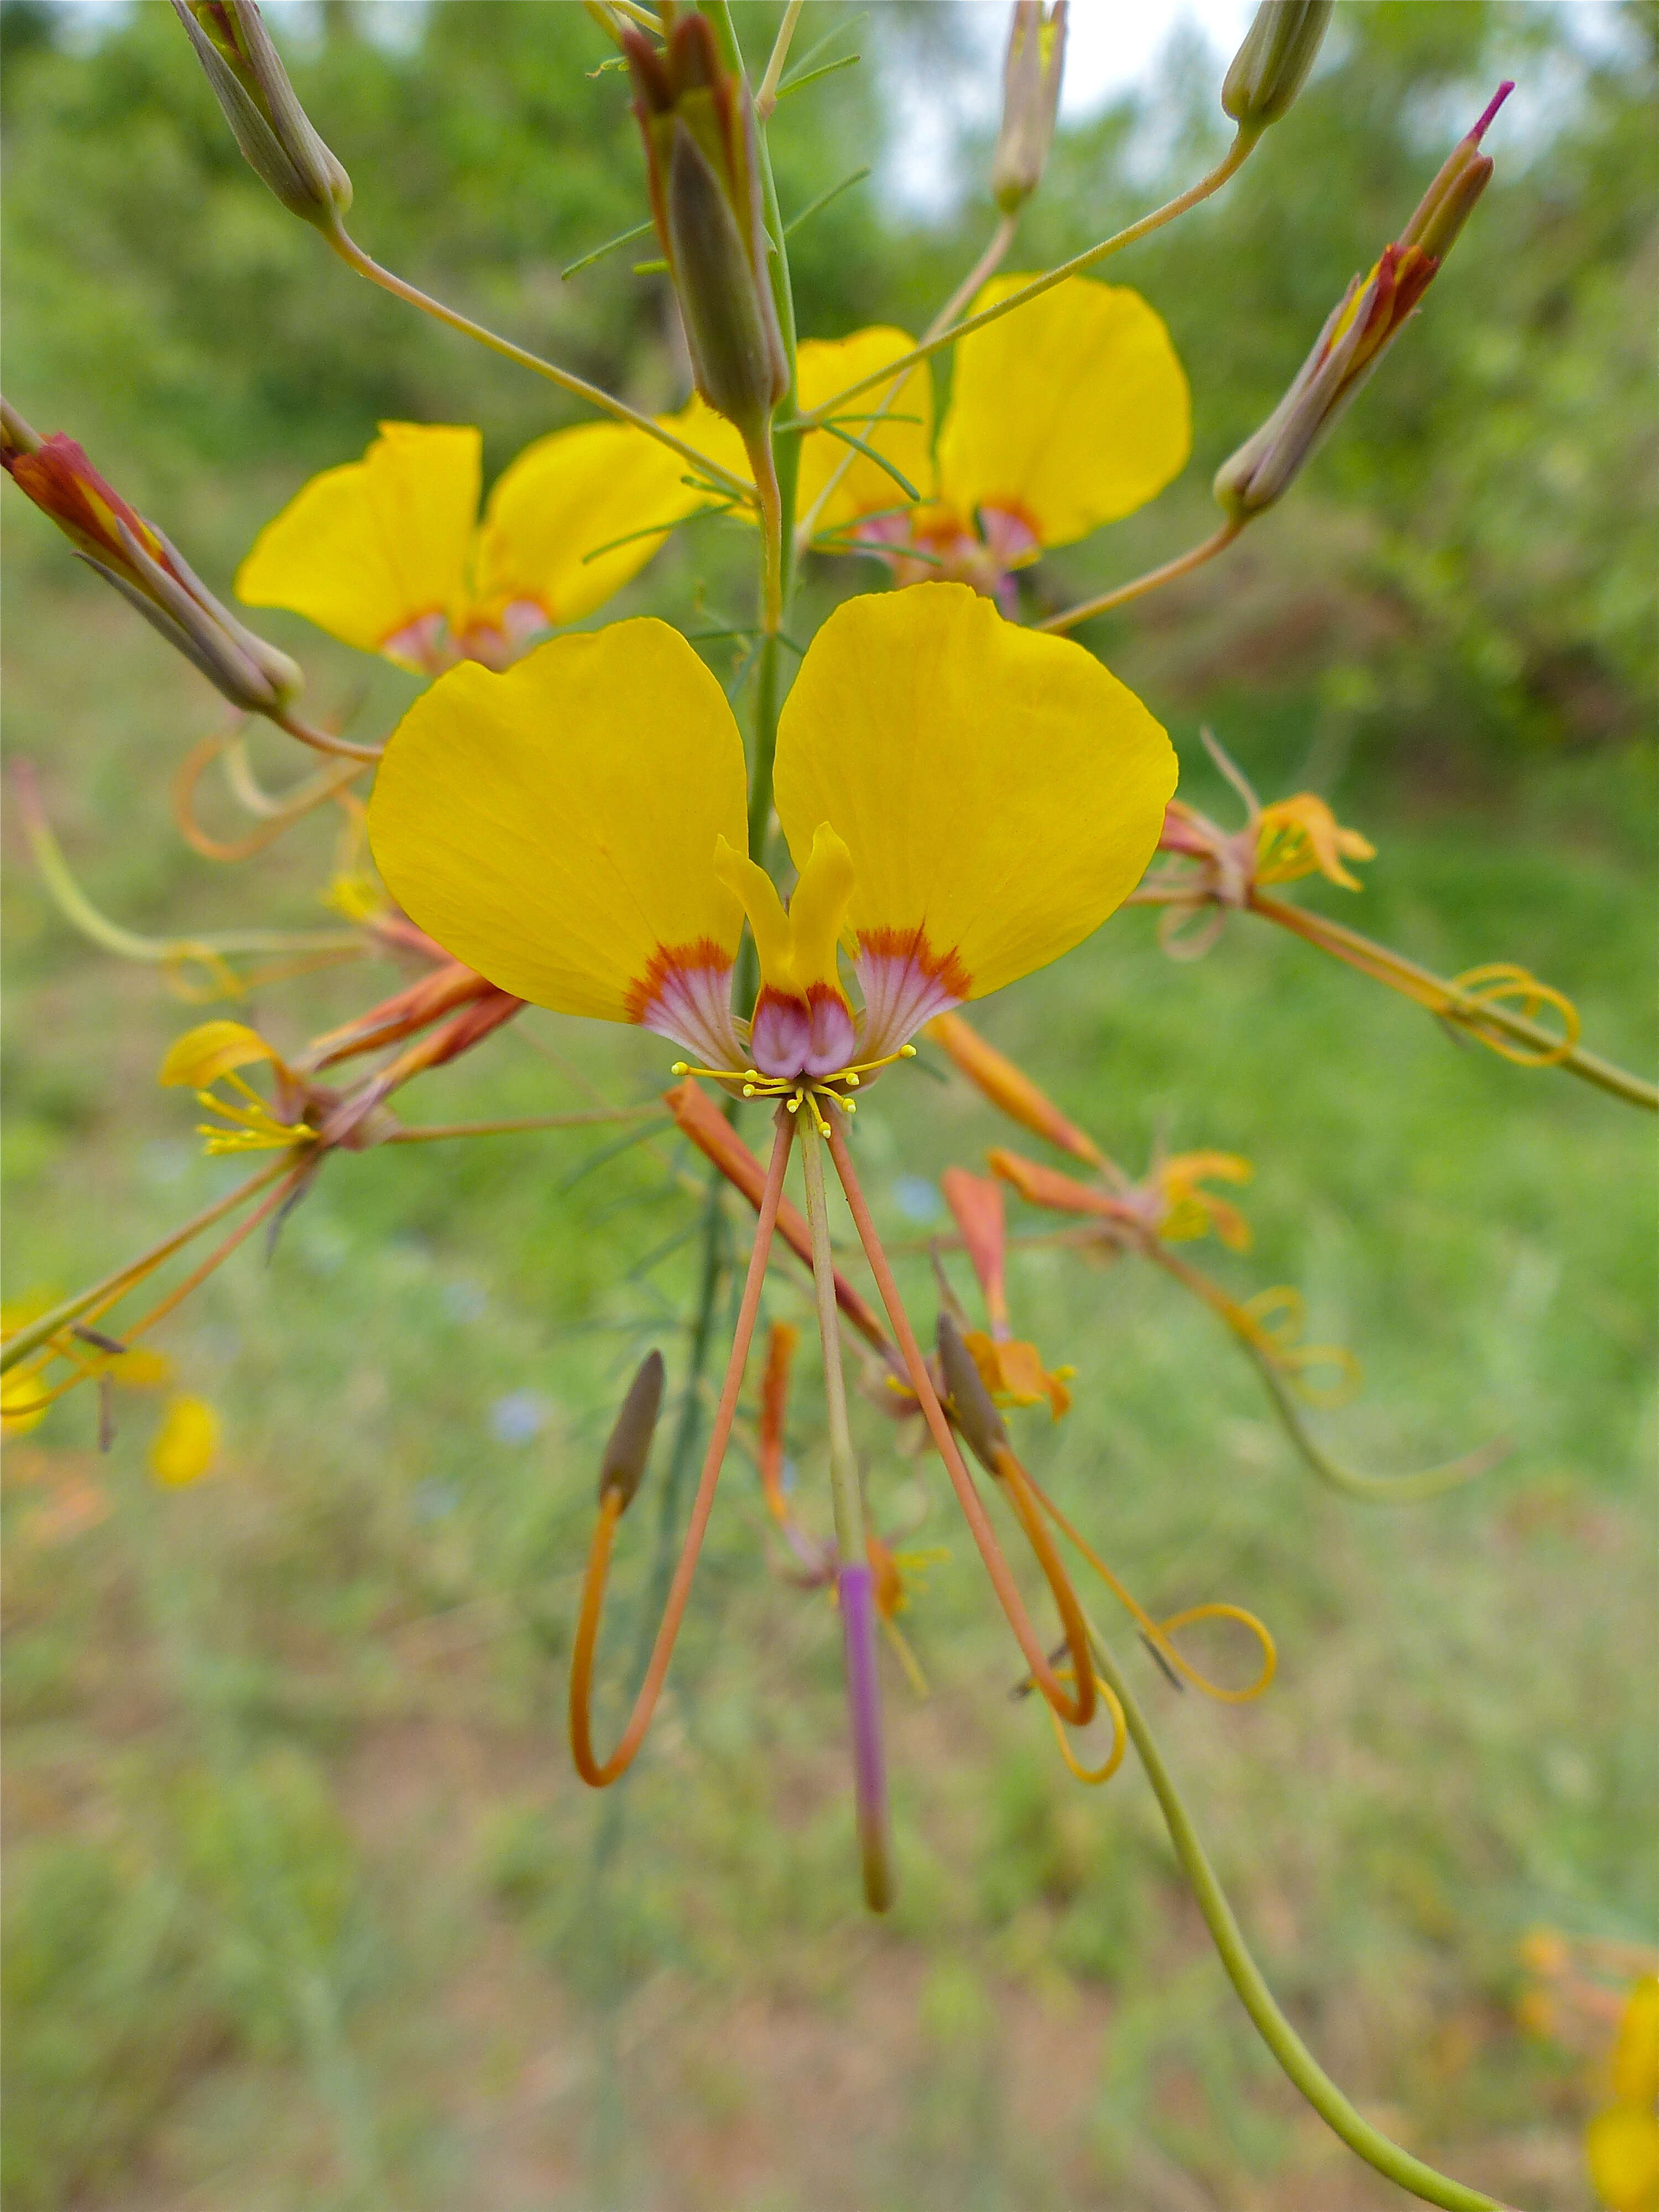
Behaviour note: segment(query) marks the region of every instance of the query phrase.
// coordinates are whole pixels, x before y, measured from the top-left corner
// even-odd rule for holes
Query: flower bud
[[[1224,81],[1220,102],[1224,112],[1243,128],[1255,134],[1281,118],[1291,105],[1310,70],[1328,24],[1334,0],[1263,0]]]
[[[1014,214],[1039,185],[1053,140],[1062,78],[1068,0],[1058,0],[1048,9],[1039,0],[1015,0],[1004,72],[1005,97],[1002,124],[992,159],[990,179],[993,198],[1005,215]]]
[[[599,1492],[601,1502],[612,1493],[619,1499],[619,1510],[625,1510],[635,1497],[644,1475],[661,1407],[665,1383],[665,1367],[661,1353],[654,1349],[646,1357],[631,1383],[606,1446],[602,1462]]]
[[[336,230],[353,197],[349,178],[305,115],[253,0],[173,0],[215,94],[249,164],[286,208],[328,233]]]
[[[992,1474],[999,1474],[998,1456],[1012,1450],[1007,1431],[974,1358],[951,1315],[941,1311],[938,1320],[937,1343],[939,1362],[952,1414],[963,1437],[980,1462]]]
[[[9,407],[0,416],[0,465],[70,539],[78,556],[117,588],[168,642],[191,661],[233,704],[247,712],[270,713],[284,708],[301,689],[302,673],[293,661],[246,629],[207,589],[164,536],[129,506],[94,470],[82,447],[61,433],[41,441]]]
[[[751,440],[759,437],[774,407],[788,389],[788,373],[772,289],[762,202],[753,102],[745,79],[723,66],[708,19],[696,10],[676,15],[671,1],[662,10],[666,41],[660,48],[631,24],[620,35],[636,94],[633,103],[646,148],[653,218],[679,302],[697,391],[704,400]]]
[[[1399,240],[1389,246],[1365,280],[1353,279],[1289,390],[1267,422],[1222,465],[1214,480],[1214,495],[1228,515],[1241,524],[1277,502],[1319,441],[1374,370],[1383,352],[1414,311],[1492,174],[1492,161],[1478,152],[1480,137],[1512,88],[1507,82],[1443,167]]]

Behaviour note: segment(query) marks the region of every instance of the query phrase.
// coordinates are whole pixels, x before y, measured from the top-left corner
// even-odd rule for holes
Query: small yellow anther
[[[690,1064],[683,1060],[678,1060],[671,1066],[671,1073],[677,1077],[684,1077],[690,1072]]]
[[[917,1056],[917,1049],[913,1043],[907,1043],[901,1047],[898,1056],[902,1058],[913,1058]]]
[[[861,1079],[855,1071],[849,1070],[844,1079],[849,1088],[855,1088],[859,1086]]]

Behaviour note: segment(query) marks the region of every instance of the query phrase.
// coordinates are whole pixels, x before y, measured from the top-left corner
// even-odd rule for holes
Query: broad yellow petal
[[[246,604],[291,608],[352,646],[377,651],[427,616],[451,617],[463,601],[480,491],[481,436],[477,428],[387,422],[362,459],[314,477],[257,538],[236,579],[237,593]]]
[[[815,432],[803,440],[797,501],[798,518],[812,516],[815,536],[855,520],[860,515],[905,505],[907,494],[881,466],[828,432]],[[848,401],[844,428],[890,459],[924,500],[932,495],[933,389],[930,370],[925,362],[907,372],[896,386],[875,386]],[[914,349],[914,339],[897,327],[872,326],[838,341],[807,340],[799,348],[796,379],[801,411],[810,411],[860,379]]]
[[[267,1060],[282,1068],[281,1058],[258,1033],[245,1024],[224,1018],[205,1022],[180,1036],[169,1047],[158,1072],[157,1081],[163,1087],[186,1085],[198,1090],[208,1087],[226,1073],[248,1065]]]
[[[390,740],[368,809],[370,843],[382,878],[409,915],[450,952],[506,991],[556,1010],[615,1020],[641,1020],[667,960],[684,968],[729,969],[740,936],[743,908],[713,873],[717,837],[741,848],[747,837],[743,744],[720,686],[681,635],[657,619],[641,618],[548,641],[503,675],[468,662],[448,672],[416,702]]]
[[[863,954],[913,942],[951,981],[949,996],[975,999],[1050,961],[1092,932],[1134,887],[1155,851],[1177,765],[1167,737],[1140,702],[1079,646],[1010,625],[988,600],[958,583],[932,583],[843,602],[817,633],[783,710],[775,762],[775,803],[798,868],[806,866],[817,824],[827,821],[849,847],[855,874],[847,927]]]
[[[671,526],[707,501],[683,483],[690,465],[650,436],[623,424],[594,422],[557,432],[527,447],[501,475],[489,498],[478,546],[476,586],[479,613],[494,621],[514,602],[532,602],[555,625],[573,622],[597,609],[649,561],[667,532],[635,535],[653,524]]]
[[[1178,474],[1191,452],[1190,401],[1187,380],[1164,322],[1138,293],[1079,276],[1068,280],[957,343],[951,404],[941,431],[938,456],[939,495],[965,516],[987,505],[1018,514],[1046,547],[1065,544],[1143,506]],[[1026,276],[995,278],[977,296],[975,312],[997,303],[1030,281]]]
[[[1659,2121],[1651,2107],[1621,2101],[1603,2109],[1591,2119],[1585,2134],[1585,2151],[1593,2184],[1607,2212],[1659,2212]]]

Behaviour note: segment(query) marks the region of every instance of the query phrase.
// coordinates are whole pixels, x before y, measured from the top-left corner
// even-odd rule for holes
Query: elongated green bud
[[[708,19],[695,10],[678,14],[670,2],[662,10],[666,44],[659,46],[631,25],[620,34],[635,93],[634,106],[646,149],[653,218],[679,302],[697,391],[708,404],[736,425],[748,441],[757,439],[788,386],[788,372],[772,288],[762,202],[754,105],[745,79],[724,67]]]
[[[351,180],[304,113],[253,0],[172,0],[246,159],[284,206],[323,230],[332,231],[352,202]]]
[[[1280,118],[1291,105],[1310,70],[1329,22],[1334,0],[1263,0],[1224,79],[1220,100],[1224,112],[1243,128],[1258,131]]]
[[[636,1494],[644,1475],[661,1407],[665,1384],[665,1365],[660,1352],[653,1350],[647,1356],[634,1377],[607,1443],[602,1462],[599,1489],[600,1502],[612,1493],[619,1498],[619,1510],[625,1510]]]
[[[952,1414],[962,1434],[975,1456],[990,1474],[999,1474],[998,1455],[1012,1449],[1006,1429],[975,1364],[952,1317],[941,1310],[937,1325],[937,1345],[940,1364]]]
[[[1004,109],[1000,131],[993,155],[990,179],[993,198],[1002,212],[1012,215],[1029,198],[1040,182],[1053,142],[1062,80],[1068,0],[1058,0],[1048,9],[1039,0],[1015,0],[1004,72]]]

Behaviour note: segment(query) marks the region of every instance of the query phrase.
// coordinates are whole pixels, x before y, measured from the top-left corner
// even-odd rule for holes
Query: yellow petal
[[[618,423],[595,423],[556,432],[525,449],[500,477],[489,498],[478,545],[476,589],[478,612],[492,621],[515,602],[532,602],[555,625],[574,622],[602,605],[651,559],[667,532],[633,536],[653,524],[672,525],[708,501],[681,482],[690,465],[671,450],[640,431]]]
[[[241,1066],[265,1060],[282,1066],[278,1054],[255,1030],[242,1024],[220,1018],[199,1025],[175,1040],[164,1057],[156,1079],[162,1087],[186,1086],[198,1090],[207,1088],[224,1074]]]
[[[817,510],[812,526],[817,535],[869,513],[905,504],[907,494],[879,465],[828,432],[816,432],[803,440],[796,514],[804,523]],[[925,362],[907,372],[896,386],[874,386],[848,401],[845,428],[890,460],[925,500],[932,495],[933,389],[929,368]],[[797,379],[799,408],[807,412],[884,364],[913,349],[914,341],[906,332],[890,326],[872,326],[838,341],[806,341],[798,349]],[[884,419],[872,419],[885,401],[890,403]]]
[[[1592,2182],[1607,2212],[1659,2212],[1659,2121],[1652,2108],[1620,2101],[1596,2113],[1586,2130],[1585,2150]]]
[[[0,1432],[10,1437],[28,1432],[43,1419],[50,1406],[45,1396],[46,1387],[40,1370],[21,1366],[0,1378]]]
[[[207,1473],[216,1454],[220,1439],[220,1422],[212,1407],[200,1399],[182,1395],[168,1402],[161,1425],[151,1442],[149,1462],[153,1477],[161,1486],[182,1487],[195,1482]]]
[[[260,534],[236,577],[236,592],[247,605],[287,606],[354,647],[377,651],[425,616],[451,617],[462,605],[479,497],[481,438],[477,428],[386,422],[361,461],[329,470],[313,479]]]
[[[1615,2096],[1630,2101],[1659,2100],[1659,1977],[1644,1976],[1633,1984],[1624,2010],[1612,2060],[1612,2084]]]
[[[451,670],[417,701],[391,738],[368,809],[370,842],[381,876],[404,911],[451,953],[506,991],[556,1010],[615,1020],[640,1019],[641,992],[662,955],[702,946],[712,964],[730,964],[741,932],[742,907],[714,875],[715,840],[747,841],[743,743],[720,684],[679,633],[656,619],[641,618],[546,642],[503,675],[468,662]]]
[[[1177,764],[1166,735],[1139,700],[1079,646],[1006,623],[989,601],[958,583],[931,583],[845,601],[819,629],[783,710],[775,769],[777,810],[798,866],[805,866],[817,824],[828,821],[851,849],[856,872],[846,923],[861,948],[886,933],[923,938],[932,959],[960,970],[956,998],[977,998],[1054,959],[1096,928],[1136,884],[1156,849]]]
[[[1137,293],[1079,276],[958,343],[951,398],[938,447],[939,494],[963,515],[989,505],[1021,516],[1045,547],[1065,544],[1145,505],[1182,470],[1191,451],[1190,402],[1188,382],[1163,320]],[[995,304],[1030,280],[1010,275],[987,284],[975,302],[975,312]]]

